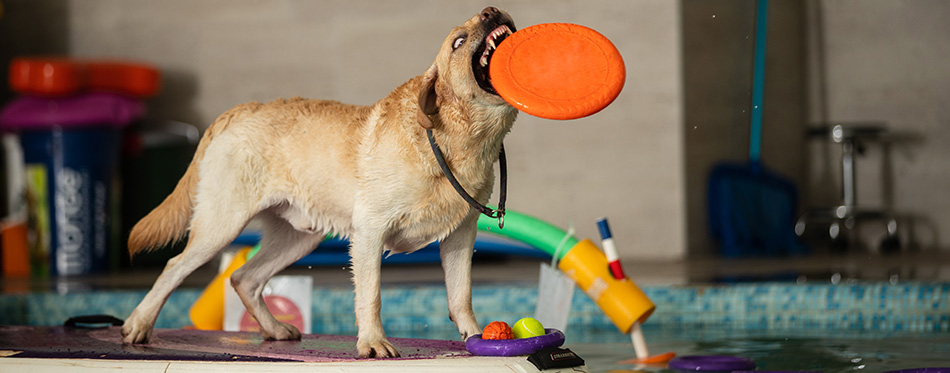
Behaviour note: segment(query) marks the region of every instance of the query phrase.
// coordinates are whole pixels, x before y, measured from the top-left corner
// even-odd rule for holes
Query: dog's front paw
[[[280,322],[277,327],[272,330],[266,330],[262,329],[261,333],[265,340],[301,340],[302,336],[300,331],[294,326],[290,324]]]
[[[472,317],[469,322],[464,323],[460,322],[458,323],[460,336],[462,341],[466,341],[470,337],[474,335],[482,333],[481,329]]]
[[[368,342],[362,340],[358,340],[357,347],[360,358],[393,358],[401,356],[392,344],[388,342],[384,337],[380,339]]]
[[[139,322],[130,317],[128,321],[126,321],[122,327],[123,344],[136,344],[147,343],[150,338],[153,328],[151,324]]]

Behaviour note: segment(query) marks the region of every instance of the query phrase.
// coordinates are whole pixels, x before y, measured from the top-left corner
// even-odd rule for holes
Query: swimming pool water
[[[750,358],[756,362],[758,370],[837,372],[883,372],[893,370],[928,367],[950,367],[950,333],[902,333],[819,331],[800,332],[780,331],[750,331],[722,330],[713,328],[697,329],[656,329],[644,328],[651,354],[674,352],[679,356],[692,355],[729,355]],[[594,331],[593,336],[603,338],[603,343],[571,343],[569,334],[566,346],[585,359],[591,372],[674,372],[661,366],[647,366],[618,363],[635,357],[631,343],[625,336],[615,331]]]
[[[923,367],[950,367],[950,332],[898,332],[823,330],[747,330],[706,326],[696,328],[658,327],[647,325],[643,328],[651,356],[674,351],[678,356],[695,355],[726,355],[746,357],[756,362],[757,370],[804,371],[833,373],[856,372],[872,373]],[[570,326],[566,332],[565,346],[584,359],[591,372],[627,373],[632,372],[675,372],[663,366],[628,364],[619,363],[636,357],[629,337],[612,328],[580,326]],[[453,340],[459,338],[456,331],[442,329],[424,329],[399,334],[403,337]]]

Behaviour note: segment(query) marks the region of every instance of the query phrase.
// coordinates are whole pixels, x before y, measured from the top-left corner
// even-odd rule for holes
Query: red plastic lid
[[[11,62],[9,74],[10,88],[20,94],[47,96],[67,96],[92,91],[101,91],[116,92],[140,98],[153,97],[160,89],[160,73],[156,68],[140,63],[116,61],[88,61],[63,58],[17,58]]]
[[[594,30],[581,25],[562,23],[547,23],[528,27],[514,33],[503,41],[494,53],[489,67],[492,84],[501,97],[514,107],[529,114],[550,119],[574,119],[592,115],[609,105],[619,94],[625,82],[625,67],[622,57],[616,48],[606,37]]]

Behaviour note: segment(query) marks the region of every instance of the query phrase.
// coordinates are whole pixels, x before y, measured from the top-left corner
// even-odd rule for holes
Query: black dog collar
[[[492,209],[478,202],[469,194],[465,191],[449,168],[444,158],[442,151],[436,143],[431,129],[426,129],[428,140],[435,156],[444,174],[451,184],[462,198],[474,208],[488,217],[498,219],[500,230],[504,225],[505,205],[507,194],[507,172],[505,151],[502,143],[499,154],[500,182],[500,192],[498,205],[498,209]]]

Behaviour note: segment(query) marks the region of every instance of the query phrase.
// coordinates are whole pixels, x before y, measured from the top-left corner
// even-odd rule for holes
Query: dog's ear
[[[436,84],[438,77],[438,69],[434,63],[424,74],[421,88],[418,94],[418,99],[419,111],[417,114],[417,120],[422,127],[428,129],[432,129],[434,125],[430,116],[438,114],[439,110],[438,106],[439,102],[438,96],[436,90]]]

